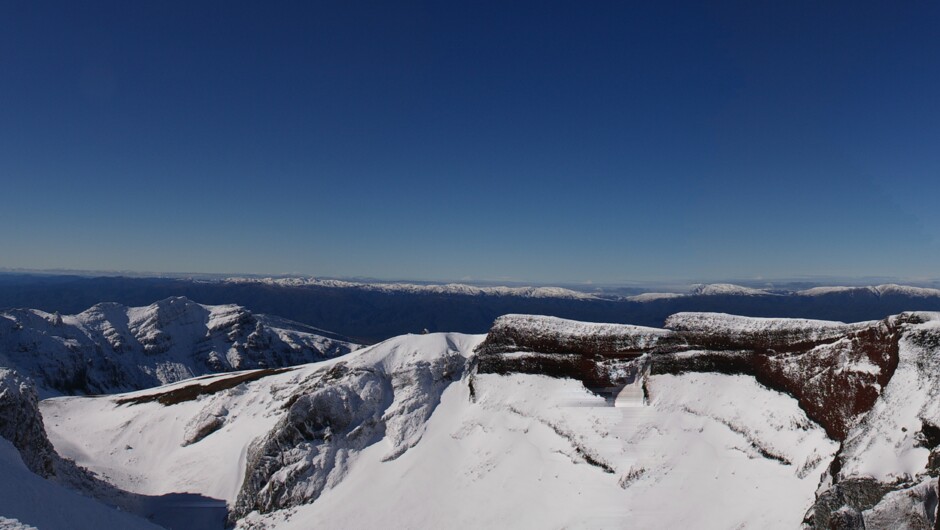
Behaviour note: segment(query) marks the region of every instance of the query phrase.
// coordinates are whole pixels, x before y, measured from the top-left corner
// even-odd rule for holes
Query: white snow
[[[724,296],[728,295],[745,296],[763,296],[772,295],[768,291],[731,284],[725,283],[717,283],[713,284],[697,284],[693,285],[690,291],[689,295],[712,296]]]
[[[128,307],[113,303],[98,304],[79,314],[59,316],[35,310],[11,310],[0,312],[0,363],[34,379],[41,396],[83,393],[99,393],[134,390],[181,380],[207,373],[261,367],[272,367],[310,362],[347,353],[359,346],[328,333],[284,320],[254,314],[237,305],[202,305],[181,297],[172,297],[144,307]]]
[[[774,294],[764,290],[752,288],[726,283],[715,283],[713,284],[694,284],[690,286],[689,291],[685,293],[671,292],[649,292],[625,298],[630,301],[643,303],[694,296],[775,296]]]
[[[165,406],[157,402],[117,405],[116,399],[157,394],[187,385],[211,382],[231,375],[208,377],[129,394],[93,398],[79,397],[52,398],[42,401],[40,405],[49,438],[59,453],[103,476],[107,481],[127,491],[149,495],[172,493],[198,493],[212,498],[232,501],[237,493],[244,471],[244,457],[247,446],[254,438],[270,430],[283,411],[278,407],[290,393],[290,388],[306,371],[298,370],[272,376],[228,390],[171,406]],[[224,427],[197,443],[186,445],[188,425],[204,411],[216,409],[221,406],[229,410]]]
[[[680,312],[668,317],[665,324],[665,328],[679,330],[697,330],[723,334],[759,334],[779,332],[806,334],[806,340],[814,340],[829,336],[836,336],[850,329],[868,326],[870,322],[847,324],[840,322],[808,319],[790,318],[774,318],[746,317],[721,313]]]
[[[429,294],[440,294],[478,296],[510,296],[532,298],[556,298],[589,300],[599,298],[592,294],[564,288],[547,286],[541,287],[524,286],[526,287],[489,286],[483,287],[457,283],[439,284],[418,284],[394,282],[379,283],[355,282],[340,280],[313,278],[253,278],[231,277],[224,281],[232,283],[255,283],[291,287],[319,287],[353,289],[390,293]]]
[[[364,450],[343,481],[309,505],[263,516],[254,514],[241,523],[247,529],[252,523],[271,528],[471,528],[494,527],[529,528],[735,528],[792,528],[798,526],[805,508],[812,500],[818,478],[837,446],[809,421],[791,398],[765,389],[748,377],[700,374],[650,377],[653,399],[651,407],[612,408],[574,381],[532,375],[476,376],[477,402],[471,401],[466,384],[453,384],[445,392],[421,442],[397,460],[382,463],[380,447]],[[790,463],[763,456],[760,451],[773,452]],[[588,463],[584,455],[614,472]]]
[[[340,362],[380,368],[389,373],[451,353],[467,356],[483,337],[457,334],[404,335],[340,358],[303,366],[169,407],[156,402],[119,405],[118,400],[163,394],[174,389],[236,377],[246,372],[208,376],[127,394],[98,397],[65,397],[46,399],[40,405],[49,438],[59,453],[104,476],[110,482],[125,490],[150,495],[180,492],[196,493],[230,502],[235,501],[244,473],[247,447],[256,438],[269,432],[286,411],[284,404],[294,395],[298,384],[316,372]],[[195,425],[225,409],[223,427],[195,443],[188,443]]]
[[[394,426],[386,439],[350,454],[343,471],[313,504],[243,519],[240,526],[272,528],[563,528],[683,528],[794,528],[799,522],[836,447],[788,396],[764,388],[749,377],[706,374],[647,377],[651,403],[617,409],[573,380],[534,375],[486,375],[474,375],[475,399],[471,399],[468,377],[447,386],[436,409],[424,425],[410,425],[400,435]],[[157,394],[189,385],[209,383],[232,375],[211,376],[123,396],[48,399],[41,404],[47,428],[57,450],[129,491],[157,495],[172,492],[190,492],[233,502],[244,475],[246,450],[252,440],[271,431],[301,381],[340,362],[397,373],[447,355],[469,356],[484,336],[435,334],[402,336],[337,359],[301,367],[171,407],[155,403],[116,405],[116,399]],[[187,428],[211,416],[224,418],[220,430],[186,446]],[[389,426],[416,406],[404,403],[387,410]],[[569,330],[566,322],[545,322]]]
[[[875,286],[821,286],[795,292],[794,294],[804,296],[821,296],[830,294],[855,292],[869,294],[876,296],[902,296],[922,298],[935,297],[940,297],[940,289],[927,288],[892,284],[883,284]]]
[[[624,324],[596,323],[577,321],[554,317],[535,315],[509,314],[497,318],[493,325],[491,330],[498,330],[502,328],[517,329],[539,336],[548,336],[565,338],[589,336],[600,339],[607,337],[613,338],[626,336],[635,337],[639,340],[645,337],[651,342],[658,338],[672,335],[672,331],[664,329]]]
[[[0,437],[0,516],[0,529],[21,530],[32,528],[47,530],[97,530],[111,528],[126,530],[156,530],[160,528],[138,517],[119,511],[43,478],[29,471],[23,463],[18,452],[9,441]]]
[[[627,300],[635,302],[648,302],[660,300],[680,298],[688,295],[681,293],[667,293],[649,292],[647,293],[642,293],[638,295],[627,297]]]
[[[921,429],[924,419],[940,426],[940,373],[937,369],[940,364],[940,350],[934,346],[922,347],[914,341],[911,334],[919,330],[940,331],[940,313],[915,313],[926,322],[913,325],[900,342],[898,367],[870,412],[850,433],[845,442],[842,472],[844,476],[867,476],[886,482],[920,473],[925,471],[929,449],[918,446],[916,435]]]

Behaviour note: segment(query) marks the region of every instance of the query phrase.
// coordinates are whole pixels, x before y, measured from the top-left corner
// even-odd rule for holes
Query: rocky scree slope
[[[205,306],[181,297],[172,297],[145,307],[129,307],[112,303],[98,304],[76,315],[58,315],[35,310],[11,310],[0,312],[0,366],[10,367],[33,379],[43,395],[116,393],[151,387],[210,373],[259,368],[275,368],[313,362],[348,353],[359,346],[333,334],[284,320],[253,314],[243,307],[232,305]]]

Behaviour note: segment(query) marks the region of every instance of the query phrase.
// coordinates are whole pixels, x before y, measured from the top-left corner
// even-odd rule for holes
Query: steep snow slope
[[[940,473],[940,329],[940,313],[915,313],[903,315],[905,332],[899,343],[897,369],[866,417],[850,431],[832,467],[824,478],[817,501],[807,514],[807,527],[819,528],[832,526],[833,520],[854,521],[852,528],[935,528],[940,526],[937,516],[938,496],[937,477]]]
[[[210,376],[122,396],[53,398],[43,402],[42,410],[56,449],[126,489],[151,495],[187,491],[229,502],[233,519],[243,528],[444,527],[666,527],[687,526],[725,528],[751,524],[767,528],[794,528],[812,499],[819,478],[837,447],[789,396],[763,387],[748,376],[717,374],[656,375],[645,378],[648,406],[617,409],[575,380],[535,374],[474,374],[473,351],[485,337],[451,334],[399,337],[337,359],[278,373],[251,372]]]
[[[321,363],[280,370],[258,370],[207,376],[119,396],[52,398],[40,405],[55,448],[124,489],[153,497],[184,491],[228,503],[229,521],[241,528],[479,527],[682,528],[936,528],[940,464],[940,313],[906,313],[878,321],[849,324],[815,320],[747,318],[721,314],[683,313],[669,318],[666,329],[575,322],[538,316],[510,315],[498,320],[489,335],[432,334],[403,336]]]
[[[298,324],[254,314],[241,307],[233,305],[207,306],[176,296],[145,307],[130,308],[114,303],[99,304],[77,315],[62,316],[35,310],[12,310],[0,313],[0,366],[10,367],[33,378],[44,395],[67,394],[95,394],[134,390],[181,380],[202,374],[263,367],[273,368],[312,362],[347,353],[358,346],[338,337]]]
[[[651,377],[652,406],[635,409],[612,408],[572,380],[530,375],[482,375],[474,379],[476,402],[471,397],[468,385],[451,385],[444,393],[438,412],[429,420],[422,442],[394,461],[383,461],[380,448],[365,449],[344,480],[311,504],[265,515],[255,513],[240,522],[241,528],[429,528],[433,527],[592,528],[793,528],[799,524],[803,508],[812,500],[818,476],[836,447],[819,428],[809,422],[793,400],[742,377],[696,375]],[[741,413],[737,403],[752,402],[767,408]]]
[[[132,530],[156,530],[160,527],[132,515],[114,509],[34,474],[24,465],[19,453],[8,440],[0,438],[0,528],[36,528],[44,530],[98,530],[109,528]]]
[[[389,455],[415,442],[413,429],[419,429],[435,404],[431,392],[441,385],[430,379],[423,379],[426,368],[439,367],[441,377],[452,364],[450,377],[461,375],[465,358],[481,338],[450,333],[395,338],[346,357],[280,371],[259,371],[207,376],[149,390],[114,396],[53,398],[42,401],[42,411],[51,439],[59,452],[96,472],[124,490],[155,496],[172,492],[192,492],[235,503],[245,470],[249,447],[255,439],[269,437],[284,417],[299,414],[319,388],[327,387],[327,398],[340,391],[361,392],[378,391],[377,401],[387,408],[375,412],[389,414],[389,423],[378,417],[387,438]],[[413,416],[421,419],[407,425],[395,422],[408,420]],[[369,375],[369,380],[353,377],[357,374]]]
[[[860,425],[850,433],[841,455],[843,460],[841,472],[843,476],[859,475],[871,477],[886,482],[926,472],[931,448],[940,442],[940,352],[940,345],[935,342],[940,335],[940,313],[918,313],[912,316],[921,322],[912,324],[900,343],[898,367],[872,410]]]
[[[70,490],[63,485],[73,478],[86,483],[94,482],[84,472],[57,455],[47,437],[40,414],[35,390],[27,379],[8,369],[0,369],[0,528],[41,528],[45,530],[63,530],[109,528],[157,528],[150,524]]]

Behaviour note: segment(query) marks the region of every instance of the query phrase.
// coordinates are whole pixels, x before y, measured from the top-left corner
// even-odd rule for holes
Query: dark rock
[[[47,438],[38,404],[37,394],[32,384],[12,370],[0,368],[0,436],[10,441],[19,452],[28,469],[43,477],[49,477],[55,475],[54,466],[55,450]]]

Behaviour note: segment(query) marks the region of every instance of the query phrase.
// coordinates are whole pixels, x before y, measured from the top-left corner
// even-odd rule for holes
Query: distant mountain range
[[[99,302],[110,301],[129,306],[145,306],[168,297],[181,296],[207,304],[238,304],[253,312],[274,315],[351,337],[354,342],[373,343],[405,333],[445,331],[483,334],[500,315],[514,313],[546,315],[585,321],[617,323],[661,327],[668,316],[682,311],[721,312],[749,316],[809,318],[849,322],[878,319],[909,310],[940,311],[940,289],[887,284],[874,286],[801,286],[797,289],[765,289],[728,284],[700,284],[675,292],[621,293],[608,291],[584,292],[570,288],[477,286],[462,284],[430,284],[359,282],[311,278],[233,278],[207,279],[53,276],[0,274],[0,308],[31,308],[66,314],[78,313]]]

